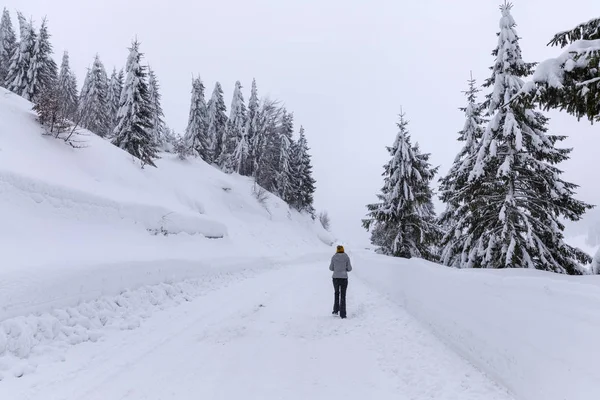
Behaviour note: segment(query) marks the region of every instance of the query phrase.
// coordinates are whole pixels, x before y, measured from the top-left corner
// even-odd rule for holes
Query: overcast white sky
[[[57,62],[65,49],[70,52],[71,62],[81,84],[87,67],[98,52],[108,71],[124,66],[130,41],[137,35],[147,61],[155,70],[162,85],[163,103],[167,123],[181,133],[187,122],[192,74],[201,74],[209,96],[217,79],[222,83],[229,106],[235,80],[241,80],[247,101],[252,77],[257,79],[259,94],[281,99],[295,115],[296,128],[304,124],[312,153],[317,186],[316,207],[330,212],[336,232],[351,241],[366,243],[369,237],[359,223],[366,213],[365,204],[373,201],[382,184],[382,167],[388,157],[384,146],[392,144],[396,133],[397,114],[402,106],[410,122],[410,131],[423,150],[432,153],[432,162],[445,174],[460,145],[455,139],[464,122],[463,116],[457,109],[464,104],[463,91],[471,69],[480,83],[488,77],[498,29],[500,0],[433,0],[411,1],[387,0],[105,0],[92,2],[83,0],[4,0],[3,5],[10,9],[16,26],[16,8],[37,22],[47,15]],[[596,0],[573,0],[559,4],[546,0],[516,0],[514,10],[525,61],[539,61],[557,54],[559,50],[545,46],[555,32],[570,28],[600,14],[600,2]],[[563,165],[569,179],[581,185],[580,198],[600,205],[597,171],[597,155],[600,143],[600,131],[585,121],[578,123],[572,116],[552,112],[551,127],[555,132],[571,136],[567,145],[575,147],[573,159]]]

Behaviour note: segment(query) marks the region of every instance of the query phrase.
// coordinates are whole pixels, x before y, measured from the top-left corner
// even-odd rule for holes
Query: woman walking
[[[346,294],[348,283],[348,272],[353,270],[349,256],[344,251],[344,247],[338,244],[336,253],[332,257],[329,269],[333,272],[333,282],[335,298],[334,301],[334,305],[332,314],[339,314],[341,318],[346,318]]]

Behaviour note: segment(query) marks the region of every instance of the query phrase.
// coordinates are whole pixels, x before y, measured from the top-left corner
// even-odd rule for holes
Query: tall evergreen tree
[[[258,122],[255,143],[256,165],[254,176],[258,184],[270,192],[276,192],[279,163],[280,150],[279,129],[278,125],[281,119],[282,109],[279,107],[277,102],[269,99],[263,99],[262,103],[259,110]]]
[[[305,211],[313,216],[315,211],[313,205],[314,199],[315,185],[316,181],[312,178],[312,168],[308,145],[305,134],[304,128],[301,126],[300,128],[298,141],[293,143],[292,150],[292,193],[290,196],[290,202],[291,206],[299,211]]]
[[[35,102],[39,100],[41,93],[47,89],[53,88],[57,80],[58,76],[57,64],[52,57],[53,51],[50,41],[50,35],[47,28],[47,22],[45,18],[42,22],[39,33],[36,40],[29,67],[28,76],[31,81],[29,89],[25,97]]]
[[[247,163],[249,155],[249,146],[246,133],[247,115],[247,111],[242,92],[242,85],[238,80],[235,85],[230,112],[230,117],[228,121],[227,138],[221,164],[226,172],[236,172],[243,175],[248,175],[247,167]]]
[[[547,118],[533,108],[532,104],[526,101],[511,101],[523,86],[523,78],[530,74],[535,64],[523,62],[514,20],[511,14],[512,5],[506,3],[500,7],[502,14],[497,48],[492,52],[496,58],[491,77],[485,84],[494,88],[488,98],[489,114],[493,116],[479,145],[476,163],[470,175],[470,189],[459,199],[478,213],[465,212],[458,224],[464,236],[463,258],[467,266],[487,268],[532,268],[562,273],[581,274],[581,263],[591,263],[589,255],[566,244],[563,239],[564,226],[559,217],[577,221],[591,206],[573,198],[576,185],[560,179],[562,172],[555,165],[568,159],[571,149],[558,149],[554,145],[566,137],[547,134]]]
[[[113,68],[113,70],[108,86],[107,100],[108,106],[109,131],[112,135],[112,133],[117,124],[117,116],[120,104],[120,98],[123,87],[123,70],[120,70],[117,74],[116,68]]]
[[[248,176],[254,176],[257,163],[258,134],[257,136],[258,129],[260,108],[256,80],[253,79],[251,90],[251,95],[249,99],[246,123],[246,136],[249,149],[248,152],[248,157],[246,169]]]
[[[83,88],[80,100],[81,126],[95,133],[101,137],[107,137],[110,133],[110,108],[108,100],[109,89],[108,82],[108,78],[103,64],[97,54],[92,67],[88,72]]]
[[[211,161],[216,162],[221,159],[224,147],[227,129],[227,121],[226,108],[223,97],[223,91],[219,82],[217,82],[213,91],[212,96],[208,104],[208,135],[210,139],[211,151]]]
[[[154,161],[157,157],[157,146],[153,139],[151,131],[152,127],[152,108],[148,91],[147,74],[145,68],[141,63],[142,54],[139,50],[139,43],[136,39],[132,44],[126,65],[125,72],[126,76],[122,93],[120,99],[120,105],[117,118],[118,122],[114,132],[113,144],[123,149],[141,161],[142,167],[147,164],[156,167]]]
[[[204,95],[204,86],[200,77],[192,81],[192,92],[188,123],[183,140],[183,144],[187,149],[191,149],[194,154],[200,156],[205,162],[211,162],[211,141],[209,135],[208,128],[209,124],[208,119],[208,110]]]
[[[291,156],[293,141],[293,113],[288,113],[286,109],[283,109],[281,116],[281,120],[278,132],[277,144],[279,148],[279,156],[277,180],[277,193],[284,201],[289,202],[293,192],[293,172],[291,164]]]
[[[27,22],[22,14],[18,12],[18,16],[20,31],[20,41],[19,45],[10,61],[10,66],[6,78],[5,87],[16,94],[22,96],[28,100],[32,100],[28,95],[33,91],[32,86],[32,80],[29,74],[30,70],[30,66],[37,40],[37,35],[31,23]]]
[[[57,87],[61,114],[66,118],[73,118],[78,108],[78,102],[77,83],[75,74],[70,69],[68,52],[65,51],[63,55],[60,71],[58,78],[58,83]]]
[[[398,127],[399,131],[392,147],[386,147],[392,158],[384,167],[384,185],[378,197],[378,203],[368,205],[368,218],[363,220],[363,225],[367,230],[372,229],[372,243],[378,245],[384,254],[407,258],[416,257],[432,260],[436,260],[435,243],[439,238],[440,232],[435,219],[435,214],[432,201],[433,193],[430,184],[437,170],[429,165],[429,154],[422,154],[417,146],[412,145],[407,127],[408,123],[401,112]]]
[[[440,218],[440,223],[445,232],[442,242],[442,249],[441,260],[444,264],[455,267],[460,267],[465,260],[462,259],[462,248],[464,244],[460,241],[465,239],[458,224],[463,214],[467,212],[476,212],[470,205],[464,203],[465,193],[469,192],[469,174],[473,170],[477,157],[478,145],[483,135],[485,121],[482,115],[483,111],[482,105],[477,100],[477,94],[480,90],[476,87],[476,81],[471,77],[468,90],[464,92],[467,98],[467,106],[460,109],[465,113],[466,120],[463,128],[459,133],[458,140],[465,143],[456,157],[447,175],[440,180],[440,198],[446,205],[446,209]]]
[[[160,148],[167,144],[167,128],[164,121],[164,115],[161,103],[160,85],[154,71],[148,65],[148,75],[149,79],[148,83],[148,87],[150,102],[152,109],[152,121],[153,127],[151,131],[155,141]]]
[[[9,12],[6,8],[4,8],[0,23],[0,86],[4,86],[9,71],[11,60],[18,48],[18,45],[16,37]]]

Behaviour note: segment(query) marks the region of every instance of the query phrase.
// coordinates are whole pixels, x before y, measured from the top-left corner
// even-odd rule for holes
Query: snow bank
[[[198,159],[180,160],[174,154],[162,153],[156,167],[141,168],[130,155],[90,132],[82,131],[85,148],[75,149],[52,137],[44,136],[29,103],[22,98],[0,88],[0,219],[2,226],[0,233],[0,321],[34,313],[38,315],[118,293],[160,283],[205,278],[240,265],[261,260],[266,268],[274,258],[287,259],[329,251],[330,235],[310,216],[293,211],[278,197],[270,194],[264,203],[257,200],[252,179],[236,175],[228,175]]]
[[[597,376],[597,357],[600,352],[600,343],[597,338],[600,327],[600,276],[587,276],[573,277],[532,270],[456,270],[419,260],[400,260],[365,252],[353,252],[355,272],[359,278],[377,288],[406,309],[460,354],[510,390],[520,399],[562,400],[567,399],[591,400],[600,398],[600,381]]]

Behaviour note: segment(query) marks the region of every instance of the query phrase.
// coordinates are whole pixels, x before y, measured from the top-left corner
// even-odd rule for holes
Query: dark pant
[[[333,284],[335,292],[334,304],[333,313],[340,313],[340,317],[345,318],[346,316],[346,294],[348,283],[348,279],[344,278],[333,278]]]

